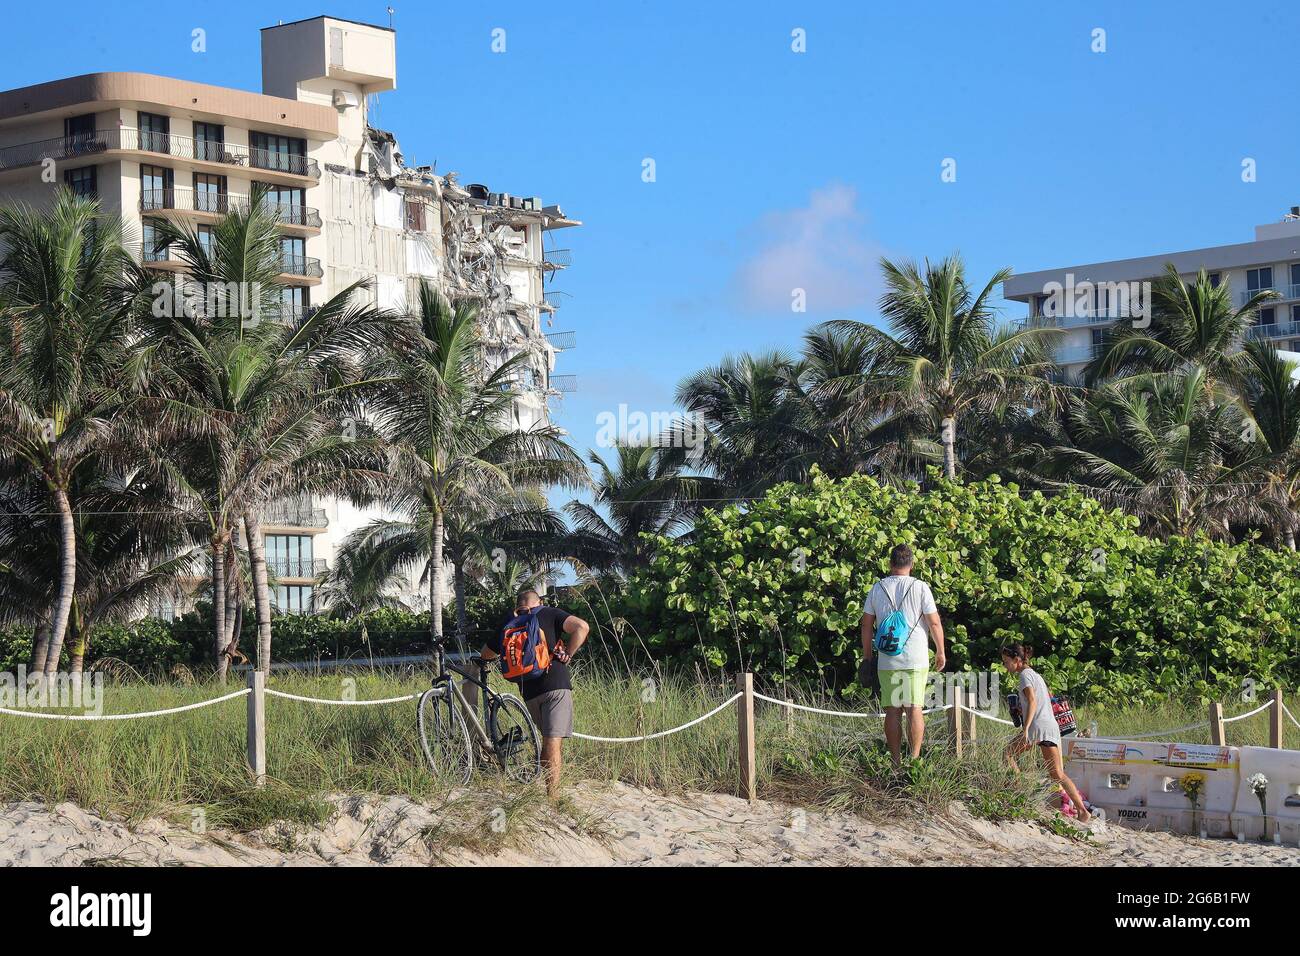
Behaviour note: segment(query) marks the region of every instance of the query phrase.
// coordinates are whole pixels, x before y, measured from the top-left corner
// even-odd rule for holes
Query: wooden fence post
[[[1222,746],[1226,744],[1226,737],[1222,704],[1218,702],[1212,702],[1209,706],[1209,717],[1211,741],[1214,745]]]
[[[266,774],[265,719],[265,686],[266,672],[252,668],[248,673],[248,686],[251,692],[247,695],[247,749],[248,765],[253,776],[255,785],[260,787],[265,784]]]
[[[974,713],[978,708],[977,693],[973,690],[963,690],[961,698],[969,709],[967,713],[969,738],[973,751],[977,742],[977,735],[978,719]]]
[[[1283,749],[1283,690],[1279,687],[1272,692],[1272,707],[1270,711],[1270,747],[1277,749]]]
[[[785,715],[786,735],[792,737],[794,733],[794,707],[787,706],[785,709]],[[787,697],[786,701],[787,705],[792,703],[792,699]]]
[[[951,706],[948,711],[948,724],[949,732],[953,742],[955,756],[961,758],[963,751],[963,713],[960,706],[962,691],[957,691],[952,695]]]
[[[741,796],[751,801],[756,800],[756,769],[753,676],[747,672],[737,675],[737,689],[741,695],[737,702],[739,758],[740,788]]]

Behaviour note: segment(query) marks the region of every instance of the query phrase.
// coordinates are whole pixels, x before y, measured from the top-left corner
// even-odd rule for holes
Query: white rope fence
[[[835,717],[860,718],[884,718],[885,714],[881,713],[842,711],[817,708],[771,697],[754,691],[753,697],[779,706],[812,713]],[[950,704],[940,707],[926,709],[921,712],[926,715],[949,710],[955,705]]]
[[[982,711],[968,707],[960,702],[955,705],[961,710],[980,718],[1008,726],[1014,726],[1013,721],[997,717]]]
[[[102,721],[125,720],[161,716],[200,709],[250,694],[252,689],[246,688],[229,694],[208,700],[176,707],[154,711],[104,715],[94,714],[81,714],[75,715],[30,711],[13,710],[0,707],[0,713],[14,716],[44,719],[83,721]]]
[[[1248,718],[1268,709],[1273,706],[1273,701],[1269,700],[1259,707],[1246,713],[1229,718],[1224,718],[1223,721],[1224,724],[1230,723]]]
[[[1297,728],[1300,728],[1300,720],[1297,719],[1286,706],[1285,703],[1281,703],[1282,711],[1291,721]]]
[[[1154,739],[1160,737],[1168,737],[1185,731],[1203,729],[1210,727],[1209,722],[1200,722],[1198,723],[1177,728],[1153,733],[1135,734],[1128,734],[1124,735],[1126,739],[1142,740],[1143,739]]]
[[[703,722],[719,713],[734,703],[744,695],[737,693],[714,709],[705,714],[678,727],[647,735],[632,737],[613,738],[590,735],[574,732],[573,737],[598,742],[613,743],[639,742],[656,739],[678,733]]]
[[[264,693],[269,696],[308,703],[337,706],[361,706],[390,704],[418,700],[420,693],[382,699],[355,700],[343,699],[327,699],[296,695],[267,688]]]
[[[0,708],[0,714],[40,719],[78,721],[118,721],[170,715],[201,709],[238,698],[248,697],[248,763],[258,784],[266,780],[265,727],[265,697],[270,696],[302,703],[330,706],[376,706],[403,703],[420,699],[420,692],[382,699],[336,699],[305,696],[267,688],[265,672],[248,671],[249,687],[211,699],[160,710],[121,714],[68,714]],[[737,711],[742,795],[752,799],[756,796],[754,715],[756,699],[784,708],[790,716],[796,711],[837,718],[884,718],[884,713],[831,710],[772,697],[753,690],[752,673],[737,674],[738,692],[707,712],[679,726],[649,734],[629,737],[609,737],[574,732],[574,738],[600,743],[637,743],[664,738],[698,726],[740,701]],[[1281,717],[1283,713],[1299,729],[1300,723],[1283,702],[1281,690],[1276,690],[1272,699],[1245,713],[1224,719],[1221,704],[1211,704],[1210,720],[1164,731],[1126,735],[1127,739],[1171,738],[1180,733],[1209,727],[1215,743],[1224,743],[1224,725],[1244,720],[1276,707],[1271,727],[1272,747],[1281,747]],[[921,711],[926,715],[947,711],[957,756],[961,756],[964,733],[961,713],[1010,727],[1014,722],[974,708],[960,694],[955,702]],[[970,723],[970,740],[975,741],[975,723]]]

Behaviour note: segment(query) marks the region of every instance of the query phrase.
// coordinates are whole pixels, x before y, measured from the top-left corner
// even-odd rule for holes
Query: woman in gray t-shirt
[[[1079,822],[1087,823],[1091,816],[1083,799],[1074,783],[1064,772],[1059,728],[1052,710],[1051,696],[1043,679],[1028,665],[1029,651],[1023,644],[1013,643],[1003,648],[1001,652],[1003,666],[1014,676],[1018,676],[1022,719],[1020,733],[1009,742],[1006,754],[1009,765],[1018,772],[1017,757],[1037,745],[1050,778],[1062,788],[1077,809]]]

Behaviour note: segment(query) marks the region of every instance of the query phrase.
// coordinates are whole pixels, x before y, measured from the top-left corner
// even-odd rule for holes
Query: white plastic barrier
[[[1241,760],[1239,747],[1101,738],[1065,738],[1064,742],[1066,771],[1090,803],[1105,810],[1107,820],[1134,828],[1223,837],[1233,836],[1232,819],[1237,802]],[[1183,778],[1195,772],[1204,778],[1195,809],[1182,787]]]
[[[1251,840],[1272,840],[1279,832],[1282,842],[1292,845],[1300,841],[1300,751],[1255,747],[1241,747],[1240,752],[1240,774],[1233,819],[1236,831]],[[1251,777],[1260,772],[1266,777],[1265,813],[1261,812],[1260,802],[1250,784]]]

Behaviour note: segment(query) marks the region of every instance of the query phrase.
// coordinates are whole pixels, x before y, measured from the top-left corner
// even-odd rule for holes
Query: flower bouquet
[[[1258,800],[1260,804],[1263,817],[1263,827],[1260,839],[1265,842],[1268,838],[1268,818],[1266,806],[1266,798],[1269,779],[1261,772],[1257,772],[1248,779],[1248,784]]]
[[[1199,829],[1198,811],[1200,799],[1205,787],[1206,779],[1205,774],[1198,772],[1189,772],[1182,777],[1179,782],[1179,787],[1192,805],[1193,817],[1192,829],[1194,833]]]

